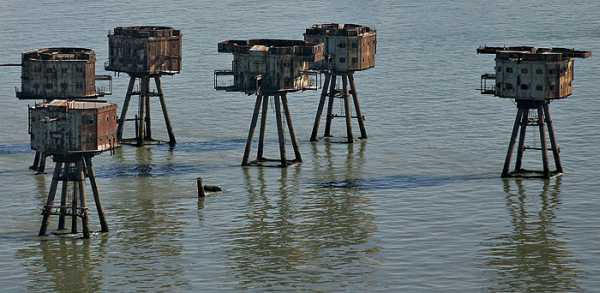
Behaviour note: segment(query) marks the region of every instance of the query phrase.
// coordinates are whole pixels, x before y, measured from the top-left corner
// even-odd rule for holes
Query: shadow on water
[[[493,245],[490,251],[491,260],[487,263],[495,272],[494,284],[489,288],[492,292],[566,292],[581,291],[576,282],[581,269],[577,267],[577,261],[567,249],[568,243],[562,240],[565,236],[555,230],[556,213],[560,207],[560,193],[561,177],[550,180],[545,180],[541,191],[529,191],[524,180],[504,180],[504,190],[506,194],[506,205],[509,212],[513,230],[510,234],[501,235],[492,239]],[[513,189],[512,183],[516,184],[516,190]]]
[[[406,189],[426,187],[433,187],[442,186],[450,184],[476,180],[483,180],[494,179],[490,176],[471,175],[449,176],[408,176],[394,175],[392,176],[386,176],[378,178],[354,179],[330,181],[318,183],[319,187],[326,188],[343,188],[365,190],[394,189]]]
[[[106,166],[96,167],[96,176],[99,178],[133,177],[156,177],[171,176],[185,174],[206,172],[209,169],[213,169],[209,166],[203,166],[196,164],[170,163],[144,163],[143,162],[136,164],[113,164]]]
[[[156,145],[157,150],[162,151],[170,150],[180,152],[189,152],[194,153],[199,152],[222,151],[240,149],[244,147],[245,141],[244,139],[230,139],[226,140],[219,140],[200,142],[182,142],[178,143],[173,147],[171,147],[167,144]]]
[[[340,161],[345,160],[339,168],[338,172],[330,172],[317,176],[317,181],[311,183],[319,188],[340,189],[367,190],[404,189],[427,187],[436,187],[456,183],[460,183],[468,181],[496,179],[496,175],[467,175],[445,176],[426,176],[394,175],[371,178],[362,178],[362,167],[365,163],[365,157],[366,141],[360,141],[354,144],[348,144],[346,158],[340,158],[336,160]],[[326,143],[322,152],[318,150],[318,148],[315,144],[311,144],[313,156],[315,161],[323,160],[328,168],[335,169],[336,163],[335,153],[331,151],[334,144],[330,143]],[[355,150],[355,145],[358,145],[358,151]],[[318,175],[320,171],[315,170]],[[337,179],[341,177],[344,179]]]
[[[30,144],[0,144],[0,155],[20,154],[27,153],[32,153],[31,147]]]
[[[163,177],[206,172],[220,168],[228,168],[232,166],[228,165],[210,165],[204,164],[182,163],[177,162],[174,158],[174,152],[204,152],[219,151],[237,149],[243,147],[244,140],[233,140],[201,142],[189,142],[179,143],[172,148],[166,144],[157,145],[149,147],[139,147],[135,149],[135,163],[126,163],[128,157],[126,153],[131,150],[121,148],[116,150],[115,154],[116,160],[113,164],[107,165],[96,166],[96,176],[100,178],[133,177]],[[161,162],[154,162],[154,154],[160,154]],[[128,149],[131,146],[123,146]]]

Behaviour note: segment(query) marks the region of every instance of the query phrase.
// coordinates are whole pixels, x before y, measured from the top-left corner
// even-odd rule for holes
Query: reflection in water
[[[28,291],[46,292],[50,291],[65,292],[75,292],[83,289],[87,292],[100,292],[103,284],[103,272],[101,268],[107,254],[107,235],[100,235],[96,238],[83,240],[71,238],[65,238],[40,241],[38,245],[28,246],[17,251],[16,256],[21,259],[29,275]],[[40,284],[48,284],[52,287],[40,287]]]
[[[507,207],[512,218],[513,233],[509,235],[503,235],[495,239],[496,245],[491,251],[492,258],[488,263],[496,272],[497,276],[494,284],[490,289],[494,291],[523,292],[567,292],[579,289],[576,280],[579,270],[573,257],[567,250],[565,241],[561,240],[562,235],[555,231],[556,210],[560,207],[560,177],[556,177],[554,184],[550,186],[550,180],[544,180],[543,189],[538,198],[533,196],[526,190],[523,180],[516,179],[517,191],[511,190],[511,180],[504,180],[504,189],[506,193]]]
[[[298,168],[293,167],[281,169],[280,184],[273,196],[269,196],[269,190],[265,177],[265,168],[244,168],[245,183],[249,194],[246,205],[247,209],[245,216],[246,225],[233,231],[232,240],[233,247],[231,252],[235,268],[235,273],[240,281],[240,286],[244,288],[267,287],[277,285],[273,273],[289,271],[305,259],[304,252],[296,238],[295,232],[297,225],[294,220],[297,211],[291,202],[290,194],[299,194],[298,186]],[[288,172],[292,173],[292,183],[288,183]],[[257,178],[252,178],[251,171],[257,171]]]
[[[184,275],[182,256],[182,245],[180,241],[184,223],[180,220],[175,201],[169,191],[174,189],[170,180],[154,180],[144,177],[138,177],[133,179],[115,180],[116,188],[120,190],[135,190],[135,192],[122,193],[120,198],[113,198],[111,217],[118,220],[119,226],[111,232],[113,244],[119,252],[119,257],[114,260],[114,270],[107,274],[114,274],[118,284],[129,290],[134,286],[138,290],[168,290],[174,288],[184,288],[187,284]],[[135,156],[137,163],[141,166],[153,164],[152,148],[137,148]]]
[[[45,204],[49,191],[49,186],[46,181],[46,176],[41,175],[43,176],[35,176],[33,177],[34,179],[37,192],[37,196],[40,200],[41,205]]]
[[[248,195],[247,209],[242,219],[243,225],[231,232],[232,243],[229,252],[241,288],[324,288],[328,284],[334,288],[349,286],[354,283],[363,283],[373,269],[374,259],[380,251],[371,238],[376,230],[372,214],[369,210],[370,201],[357,190],[328,188],[304,189],[300,182],[302,168],[294,166],[290,168],[278,170],[259,168],[244,168],[244,177]],[[360,176],[360,167],[364,159],[364,144],[358,155],[351,151],[337,162],[333,159],[331,149],[326,145],[324,154],[313,148],[315,157],[324,156],[328,166],[322,167],[316,166],[314,171],[321,177],[334,180],[339,176],[347,179]],[[319,274],[323,271],[333,271],[338,273],[330,274]],[[272,172],[280,173],[278,181]]]
[[[362,177],[362,168],[365,163],[366,140],[361,140],[353,144],[326,143],[322,146],[325,150],[319,151],[320,144],[311,144],[311,149],[313,157],[313,168],[315,173],[322,176],[315,176],[319,182],[336,182],[357,180]],[[323,166],[320,162],[326,162],[326,165]],[[358,152],[354,149],[358,146]]]
[[[369,197],[360,190],[353,188],[333,188],[329,186],[323,186],[309,192],[310,200],[305,201],[301,209],[305,218],[299,230],[304,234],[304,245],[314,255],[313,264],[315,270],[339,271],[339,274],[328,277],[332,279],[322,281],[335,283],[336,288],[348,286],[355,282],[362,284],[376,268],[379,263],[380,249],[373,237],[377,229]],[[340,145],[334,144],[324,144],[325,150],[324,155],[328,165],[324,169],[314,165],[314,177],[323,182],[327,181],[354,180],[363,177],[362,171],[365,161],[366,141],[362,140],[354,144]],[[319,154],[315,150],[314,155],[316,161]],[[341,145],[347,152],[336,148]]]

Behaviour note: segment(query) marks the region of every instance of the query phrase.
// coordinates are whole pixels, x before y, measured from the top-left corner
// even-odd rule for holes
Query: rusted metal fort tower
[[[111,94],[112,81],[110,75],[96,75],[95,69],[96,56],[94,50],[82,48],[43,48],[22,53],[22,64],[14,64],[22,67],[21,89],[16,89],[16,95],[18,99],[27,100],[42,100],[49,101],[57,99],[88,100]],[[42,151],[36,151],[33,164],[30,168],[39,172],[44,172],[47,154]],[[108,81],[108,85],[103,87],[96,87],[96,80]],[[33,131],[30,126],[29,133]]]
[[[81,218],[83,237],[88,239],[90,235],[88,224],[88,211],[84,185],[85,177],[89,178],[101,226],[101,232],[108,232],[108,228],[101,205],[92,162],[92,157],[104,151],[111,150],[118,145],[116,134],[117,124],[116,105],[104,102],[57,100],[39,104],[30,109],[29,121],[31,132],[31,148],[52,156],[55,162],[55,166],[47,201],[42,213],[43,217],[39,236],[45,236],[50,215],[59,215],[58,230],[64,230],[66,217],[71,216],[71,233],[77,234],[77,218]],[[59,205],[53,205],[59,181],[62,181],[62,191]],[[73,183],[73,192],[69,193],[69,182]]]
[[[140,146],[145,144],[160,143],[161,141],[153,139],[151,130],[150,97],[158,97],[160,102],[169,138],[169,143],[172,147],[176,142],[166,107],[165,99],[161,84],[161,76],[178,74],[181,69],[181,48],[182,36],[179,30],[168,27],[144,26],[137,26],[133,27],[117,27],[108,35],[109,43],[109,59],[105,65],[105,69],[110,71],[127,73],[130,77],[128,88],[119,121],[117,135],[120,142]],[[138,113],[132,120],[126,118],[132,94],[139,96]],[[122,139],[123,129],[125,121],[134,121],[136,137],[131,139]],[[150,78],[154,79],[156,92],[150,90]],[[134,86],[137,79],[139,79],[139,90],[134,90]]]
[[[354,76],[354,72],[370,69],[375,66],[376,42],[376,31],[368,27],[359,25],[330,23],[332,24],[317,24],[305,30],[304,39],[309,42],[324,43],[326,59],[320,63],[316,63],[314,69],[318,70],[324,74],[325,78],[310,140],[317,141],[320,120],[327,97],[329,97],[327,108],[325,131],[324,137],[331,137],[331,125],[333,118],[344,117],[346,122],[347,142],[351,143],[354,141],[352,131],[352,117],[357,119],[362,139],[367,139],[367,133],[364,123],[365,119],[360,107]],[[334,99],[343,99],[344,109],[342,114],[338,115],[333,113]],[[349,92],[352,96],[356,115],[352,115]],[[341,90],[336,88],[337,76],[341,77],[342,86]],[[348,89],[348,83],[350,87],[350,93]]]
[[[515,47],[478,47],[477,52],[481,54],[496,54],[495,74],[485,74],[481,76],[481,94],[491,94],[498,97],[514,99],[517,104],[517,113],[501,177],[542,177],[546,178],[563,172],[560,157],[560,149],[557,143],[554,128],[549,109],[549,105],[552,100],[568,98],[572,93],[572,82],[574,78],[574,58],[587,58],[591,56],[591,51],[578,51],[573,49],[553,48]],[[524,151],[529,149],[541,150],[543,166],[543,171],[533,171],[522,168],[522,162]],[[538,126],[541,147],[525,146],[526,130],[528,126]],[[547,128],[556,170],[550,171],[548,162],[546,136],[546,128]],[[514,172],[509,171],[514,148],[518,135],[519,139]]]
[[[256,101],[241,166],[254,165],[261,165],[266,162],[273,161],[280,161],[280,168],[302,161],[297,142],[287,101],[287,93],[309,89],[316,90],[317,73],[309,70],[310,64],[323,59],[323,44],[314,44],[299,40],[278,40],[261,39],[257,40],[229,40],[218,43],[218,52],[233,54],[232,70],[215,70],[215,89],[238,92],[243,92],[249,95],[256,94]],[[270,97],[274,100],[280,155],[280,160],[270,160],[263,157],[263,151],[267,113]],[[295,155],[295,160],[286,160],[284,129],[281,113],[281,104]],[[259,139],[258,144],[257,157],[255,161],[249,162],[250,153],[254,131],[262,108]],[[223,84],[223,79],[234,77],[228,80],[229,83]]]

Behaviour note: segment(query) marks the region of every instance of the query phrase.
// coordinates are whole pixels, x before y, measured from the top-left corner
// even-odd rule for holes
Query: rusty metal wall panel
[[[86,62],[84,66],[84,87],[85,95],[88,96],[96,95],[96,87],[95,82],[96,78],[95,65],[96,60],[94,58],[93,62]]]
[[[517,97],[521,99],[531,100],[533,99],[531,91],[531,82],[532,82],[530,74],[530,69],[531,65],[530,62],[526,62],[522,63],[518,63],[514,64],[514,72],[517,78],[516,91],[517,89]]]
[[[119,36],[109,35],[109,66],[105,69],[113,71],[137,73],[135,72],[146,72],[148,68],[147,67],[146,42],[142,39],[130,39]]]
[[[331,40],[330,45],[334,48],[330,54],[335,65],[335,69],[340,72],[345,72],[351,69],[348,65],[348,59],[349,57],[347,48],[348,40],[347,36],[333,36],[329,39]]]
[[[75,142],[74,146],[81,151],[93,151],[97,149],[97,117],[95,109],[87,109],[79,111],[79,115],[74,115],[73,120],[79,120],[75,123],[73,123],[73,128],[79,130],[79,143]]]
[[[496,95],[500,97],[509,98],[517,98],[517,71],[516,64],[508,60],[502,59],[496,59],[496,66],[497,70],[496,80],[499,90],[496,91]]]
[[[566,97],[571,95],[572,93],[573,68],[573,60],[568,61],[570,62],[565,62],[561,63],[558,69],[559,76],[560,92],[560,97]]]
[[[371,68],[375,66],[375,59],[377,42],[375,33],[369,33],[364,35],[359,38],[360,50],[357,55],[360,61],[360,67],[356,70],[365,70]]]
[[[41,130],[46,132],[46,142],[39,142],[39,145],[42,145],[42,152],[54,154],[55,153],[62,153],[66,149],[71,149],[73,143],[71,139],[74,135],[71,126],[68,121],[66,112],[56,109],[49,108],[46,113],[48,115],[41,120],[39,126]]]
[[[96,97],[95,80],[95,53],[91,49],[69,48],[46,48],[24,53],[22,59],[22,84],[21,91],[17,93],[17,97],[21,99],[59,99],[91,97]]]
[[[43,151],[47,141],[48,141],[48,137],[47,127],[43,126],[44,120],[48,115],[47,108],[30,108],[29,122],[31,142],[31,148],[34,150],[41,150]]]
[[[108,103],[79,102],[74,101],[56,100],[51,102],[38,105],[31,110],[30,120],[31,130],[31,145],[32,149],[51,154],[66,154],[84,152],[98,152],[108,150],[117,146],[116,139],[117,120],[116,115],[116,105]]]
[[[361,58],[361,49],[360,38],[356,36],[351,36],[347,38],[347,42],[346,46],[348,53],[348,57],[347,61],[348,65],[348,68],[352,70],[361,70],[362,68],[360,60]]]
[[[543,62],[529,62],[529,70],[530,80],[531,96],[533,100],[543,101],[549,98],[549,88],[546,81],[546,73],[544,69],[545,63]]]
[[[118,122],[116,105],[113,104],[108,107],[97,109],[97,131],[96,129],[97,136],[97,140],[96,145],[97,149],[102,151],[107,150],[114,148],[117,144],[117,140],[116,131]]]

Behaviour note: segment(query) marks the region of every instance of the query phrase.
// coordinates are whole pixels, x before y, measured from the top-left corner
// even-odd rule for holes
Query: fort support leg
[[[331,78],[331,74],[327,71],[325,74],[325,80],[323,86],[319,103],[317,111],[315,118],[313,127],[310,139],[311,142],[317,141],[317,138],[320,121],[324,106],[325,102],[327,98],[328,91]]]
[[[546,133],[544,125],[544,113],[543,106],[539,105],[537,108],[539,123],[538,121],[539,127],[540,139],[542,152],[543,168],[543,176],[546,178],[550,177],[549,176],[549,171],[547,153],[546,137]]]
[[[108,227],[103,210],[100,200],[99,195],[97,184],[95,178],[95,172],[93,168],[91,157],[85,156],[85,166],[92,189],[94,199],[99,218],[100,223],[101,227],[101,232],[109,232]]]
[[[55,166],[52,180],[46,204],[43,211],[43,215],[41,227],[38,236],[42,236],[46,235],[47,225],[48,227],[48,221],[52,208],[55,196],[62,165],[62,162],[56,162]]]
[[[330,86],[329,97],[327,112],[325,131],[325,137],[331,137],[331,124],[333,117],[333,105],[336,93],[336,83],[337,77],[335,73],[334,72],[331,76]]]
[[[285,141],[283,125],[281,114],[280,100],[280,96],[279,95],[275,95],[274,97],[275,103],[276,119],[279,144],[280,154],[281,166],[283,167],[287,167],[287,161],[285,151]]]
[[[85,177],[83,169],[83,159],[76,162],[76,167],[78,174],[78,181],[75,183],[78,185],[80,206],[82,222],[82,226],[83,238],[88,239],[90,235],[88,223],[88,217],[87,204],[84,185],[83,185]]]
[[[552,150],[556,169],[558,173],[563,173],[563,170],[560,157],[560,152],[559,147],[556,141],[555,131],[554,130],[548,103],[545,103],[543,107],[544,108],[545,118],[546,123],[550,140]]]
[[[154,78],[162,110],[169,138],[169,145],[173,147],[176,143],[175,137],[171,125],[165,101],[160,79],[160,76],[155,76]]]
[[[136,136],[136,144],[138,138],[137,138],[139,131],[138,132],[139,126],[139,121],[137,113],[134,117],[134,128]]]
[[[64,163],[64,166],[62,174],[62,188],[60,204],[60,212],[59,219],[58,230],[64,230],[65,228],[65,219],[67,210],[66,207],[66,203],[68,190],[69,168],[69,163]]]
[[[126,96],[124,101],[122,110],[120,118],[118,122],[117,135],[118,142],[122,140],[123,126],[125,122],[127,112],[131,98],[132,93],[135,82],[135,77],[131,76],[130,79]]]
[[[44,173],[45,171],[45,167],[47,159],[47,154],[43,152],[41,152],[39,165],[37,170],[39,174],[40,173]]]
[[[151,128],[151,123],[150,102],[150,77],[144,77],[145,91],[144,101],[145,105],[145,135],[144,140],[152,141]]]
[[[521,170],[522,166],[522,160],[525,148],[525,142],[526,132],[528,121],[528,117],[529,111],[528,109],[524,109],[522,115],[522,117],[520,125],[521,129],[520,130],[519,143],[517,151],[517,157],[515,167],[515,172],[519,172]]]
[[[79,187],[77,183],[76,178],[74,178],[72,202],[71,211],[71,233],[76,235],[77,231],[77,217],[78,197],[78,187]],[[77,170],[75,170],[73,174],[73,178],[77,176]],[[77,168],[76,166],[75,169]]]
[[[295,155],[295,161],[298,162],[302,162],[302,160],[297,141],[293,127],[291,115],[288,106],[287,96],[284,92],[281,96],[282,103],[285,116],[293,148]]]
[[[515,120],[509,146],[506,157],[502,174],[502,177],[509,177],[509,172],[510,164],[512,157],[514,147],[519,128],[519,124],[521,120],[522,114],[523,116],[523,111],[527,111],[526,109],[518,108],[517,114]]]
[[[140,80],[140,90],[138,108],[138,116],[139,120],[137,132],[136,136],[137,146],[143,145],[146,132],[145,131],[145,98],[148,94],[146,90],[147,90],[147,82],[146,84],[147,79],[143,76]]]
[[[248,164],[248,160],[250,153],[253,135],[256,127],[258,116],[260,110],[260,106],[262,101],[262,95],[258,94],[257,95],[254,110],[252,118],[248,135],[242,162],[242,166],[247,166]]]
[[[257,154],[257,161],[260,161],[264,159],[263,155],[264,149],[264,145],[265,131],[267,118],[269,101],[269,97],[265,96],[263,99],[262,105],[261,120],[259,138]]]
[[[348,76],[349,81],[351,89],[351,93],[353,98],[354,105],[357,118],[361,134],[361,139],[367,139],[367,134],[366,129],[364,123],[364,117],[362,114],[359,102],[359,100],[353,75],[353,73],[349,73]]]
[[[343,73],[341,77],[342,81],[342,95],[344,103],[345,120],[346,124],[347,136],[347,141],[348,143],[352,143],[354,139],[353,140],[352,127],[352,111],[351,111],[347,85],[348,85],[348,75]]]
[[[40,159],[40,154],[42,154],[38,151],[35,152],[34,160],[32,166],[30,166],[30,169],[36,171],[38,170],[38,167]]]

